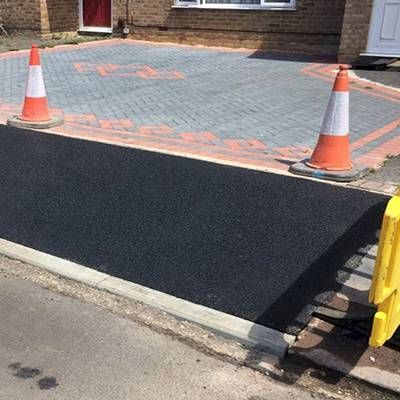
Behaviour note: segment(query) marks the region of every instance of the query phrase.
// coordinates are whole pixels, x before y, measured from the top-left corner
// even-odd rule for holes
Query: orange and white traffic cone
[[[361,170],[354,167],[351,161],[349,134],[349,80],[347,66],[340,65],[336,78],[322,125],[317,145],[312,154],[311,158],[300,163],[295,164],[290,167],[290,171],[298,174],[339,181],[350,181],[359,179],[366,170]]]
[[[332,92],[321,129],[318,143],[307,165],[313,168],[329,170],[343,171],[352,169],[350,157],[349,128],[349,81],[347,69],[341,65],[333,87]]]
[[[37,45],[32,45],[30,56],[28,78],[26,88],[25,99],[21,116],[14,116],[8,120],[8,125],[17,127],[38,128],[45,129],[63,124],[63,120],[57,117],[51,117],[49,110],[48,103],[40,59],[39,50]]]

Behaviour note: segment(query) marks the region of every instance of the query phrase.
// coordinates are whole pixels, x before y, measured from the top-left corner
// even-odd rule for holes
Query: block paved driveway
[[[316,141],[337,66],[280,55],[248,51],[167,45],[115,39],[106,41],[42,50],[42,61],[49,98],[54,113],[63,114],[67,124],[52,131],[59,134],[138,147],[266,168],[287,169],[290,163],[309,156]],[[354,161],[373,167],[382,162],[388,156],[400,153],[400,91],[367,82],[353,76],[351,100],[351,137]],[[0,121],[5,122],[7,117],[21,111],[27,72],[28,51],[0,54]]]

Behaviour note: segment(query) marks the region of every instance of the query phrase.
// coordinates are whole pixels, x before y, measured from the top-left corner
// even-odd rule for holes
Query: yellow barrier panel
[[[395,332],[400,325],[400,197],[396,196],[390,200],[386,209],[383,222],[373,279],[369,297],[370,302],[378,306],[378,310],[374,318],[373,327],[369,343],[372,347],[379,347],[392,337]]]

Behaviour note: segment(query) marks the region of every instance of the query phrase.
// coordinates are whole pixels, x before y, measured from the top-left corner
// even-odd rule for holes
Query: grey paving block
[[[42,59],[49,99],[52,107],[59,108],[66,113],[93,113],[100,119],[129,119],[149,125],[169,124],[176,132],[194,131],[198,132],[211,131],[221,139],[257,139],[272,147],[302,146],[313,147],[316,141],[331,89],[331,83],[302,73],[302,69],[309,65],[306,61],[292,60],[284,56],[266,55],[260,58],[254,58],[248,53],[160,46],[131,43],[114,45],[71,49],[67,51],[42,52]],[[389,100],[353,90],[351,96],[351,140],[356,140],[398,118],[398,104]],[[2,101],[19,104],[23,102],[27,66],[27,56],[0,60],[0,90]],[[117,76],[129,70],[132,65],[149,67],[161,72],[178,70],[186,79],[143,79],[137,76]],[[96,66],[103,66],[110,64],[122,67],[116,74],[102,75],[96,70]],[[75,64],[81,64],[90,71],[78,72]],[[94,65],[91,71],[88,64]]]

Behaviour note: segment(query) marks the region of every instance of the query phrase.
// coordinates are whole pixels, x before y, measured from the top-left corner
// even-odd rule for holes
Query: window
[[[215,8],[238,9],[270,9],[295,8],[295,0],[175,0],[177,6],[184,6],[200,8]]]

